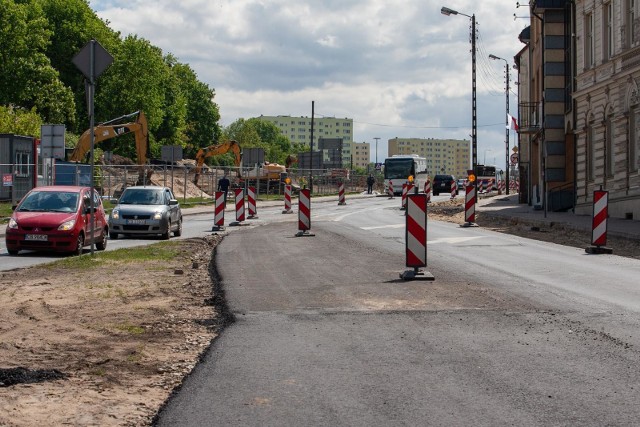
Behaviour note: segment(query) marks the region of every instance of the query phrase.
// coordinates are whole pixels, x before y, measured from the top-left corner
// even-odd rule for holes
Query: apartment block
[[[339,138],[343,140],[343,166],[348,167],[351,163],[351,152],[353,140],[353,119],[346,118],[340,119],[333,117],[316,117],[313,121],[313,147],[318,147],[319,138],[324,138],[328,139]],[[292,143],[301,143],[309,146],[311,142],[311,127],[312,121],[310,117],[302,116],[299,117],[282,115],[276,116],[266,116],[262,115],[256,118],[275,124],[280,130],[281,134],[287,136]]]
[[[362,168],[366,169],[371,162],[370,157],[371,153],[370,144],[365,142],[360,143],[356,142],[353,142],[351,148],[352,164],[354,168]]]
[[[440,173],[452,174],[458,177],[465,177],[468,171],[471,167],[470,157],[471,153],[471,142],[468,140],[458,140],[426,138],[393,138],[388,141],[388,156],[416,154],[427,159],[427,170],[432,175]]]

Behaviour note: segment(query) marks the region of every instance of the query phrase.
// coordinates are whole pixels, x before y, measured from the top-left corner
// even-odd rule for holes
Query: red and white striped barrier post
[[[225,193],[216,191],[214,196],[215,198],[214,221],[214,224],[211,231],[220,231],[224,226],[224,213],[225,209],[224,196]]]
[[[229,224],[231,226],[237,226],[242,225],[242,223],[245,219],[245,208],[244,193],[244,189],[239,188],[235,190],[235,203],[236,221]]]
[[[451,191],[451,199],[455,199],[456,196],[457,184],[455,180],[453,180],[451,184],[450,193]]]
[[[427,203],[431,202],[431,183],[430,179],[427,179],[424,186],[424,192],[427,197]]]
[[[287,184],[284,188],[285,188],[284,197],[284,202],[285,206],[283,211],[281,212],[284,214],[289,214],[293,213],[292,208],[291,198],[292,186]]]
[[[338,205],[346,205],[344,183],[341,182],[339,185],[338,196],[339,196],[339,200]]]
[[[252,219],[257,218],[256,194],[256,190],[255,187],[249,186],[248,189],[247,201],[248,201],[247,205],[248,211],[248,219]]]
[[[468,182],[465,188],[465,223],[460,226],[463,227],[476,227],[475,220],[476,191],[475,187],[473,182]]]
[[[311,225],[311,220],[310,216],[311,212],[310,201],[310,189],[301,189],[299,194],[298,213],[298,232],[295,237],[308,236],[314,236],[309,232]]]
[[[593,208],[592,231],[592,238],[591,242],[592,246],[586,248],[586,252],[592,254],[609,254],[613,253],[613,249],[605,247],[607,239],[608,204],[608,191],[604,191],[602,189],[594,191],[593,199]]]
[[[406,199],[408,191],[408,185],[407,183],[403,183],[402,187],[401,200],[401,210],[404,210],[406,206]]]
[[[389,199],[393,199],[394,195],[392,180],[389,180],[388,183],[388,191]]]
[[[405,235],[406,239],[406,267],[414,268],[400,274],[400,278],[404,280],[413,280],[417,279],[426,280],[434,280],[434,276],[430,273],[421,269],[427,266],[427,198],[425,194],[409,194],[407,197],[407,205],[406,228]]]

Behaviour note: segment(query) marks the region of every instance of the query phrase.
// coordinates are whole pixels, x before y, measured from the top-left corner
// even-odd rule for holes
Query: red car
[[[35,188],[25,195],[15,209],[7,227],[5,237],[7,250],[10,255],[17,255],[20,250],[26,250],[64,252],[78,255],[82,253],[84,247],[94,242],[98,250],[106,250],[108,231],[108,224],[101,198],[95,190],[93,195],[94,207],[94,216],[93,239],[91,233],[90,219],[91,215],[91,187],[65,186],[46,186]]]

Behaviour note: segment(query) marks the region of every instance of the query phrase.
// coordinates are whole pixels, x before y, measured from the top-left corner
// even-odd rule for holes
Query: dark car
[[[109,218],[109,237],[116,240],[120,234],[127,235],[158,235],[165,239],[169,239],[172,232],[176,237],[182,235],[182,215],[180,205],[169,188],[160,186],[133,186],[125,189],[119,199],[117,205],[111,212]]]
[[[456,190],[456,196],[458,193],[458,189],[456,179],[453,175],[440,174],[435,176],[432,187],[433,195],[436,196],[440,193],[451,193],[452,182],[455,186]]]
[[[85,246],[89,245],[93,242],[98,250],[105,250],[107,243],[108,226],[105,213],[100,196],[94,191],[93,204],[94,208],[93,215],[95,225],[91,228],[91,187],[69,186],[45,186],[34,188],[26,194],[15,208],[6,230],[5,240],[8,253],[16,256],[20,250],[28,250],[62,252],[73,254],[81,254]]]

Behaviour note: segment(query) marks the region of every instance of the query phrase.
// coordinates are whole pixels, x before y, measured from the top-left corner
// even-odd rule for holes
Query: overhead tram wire
[[[496,86],[496,72],[494,66],[489,61],[489,54],[486,49],[480,31],[478,31],[477,47],[479,52],[478,56],[479,60],[477,63],[480,71],[479,76],[484,85],[488,90],[490,95],[504,97],[504,88]]]

